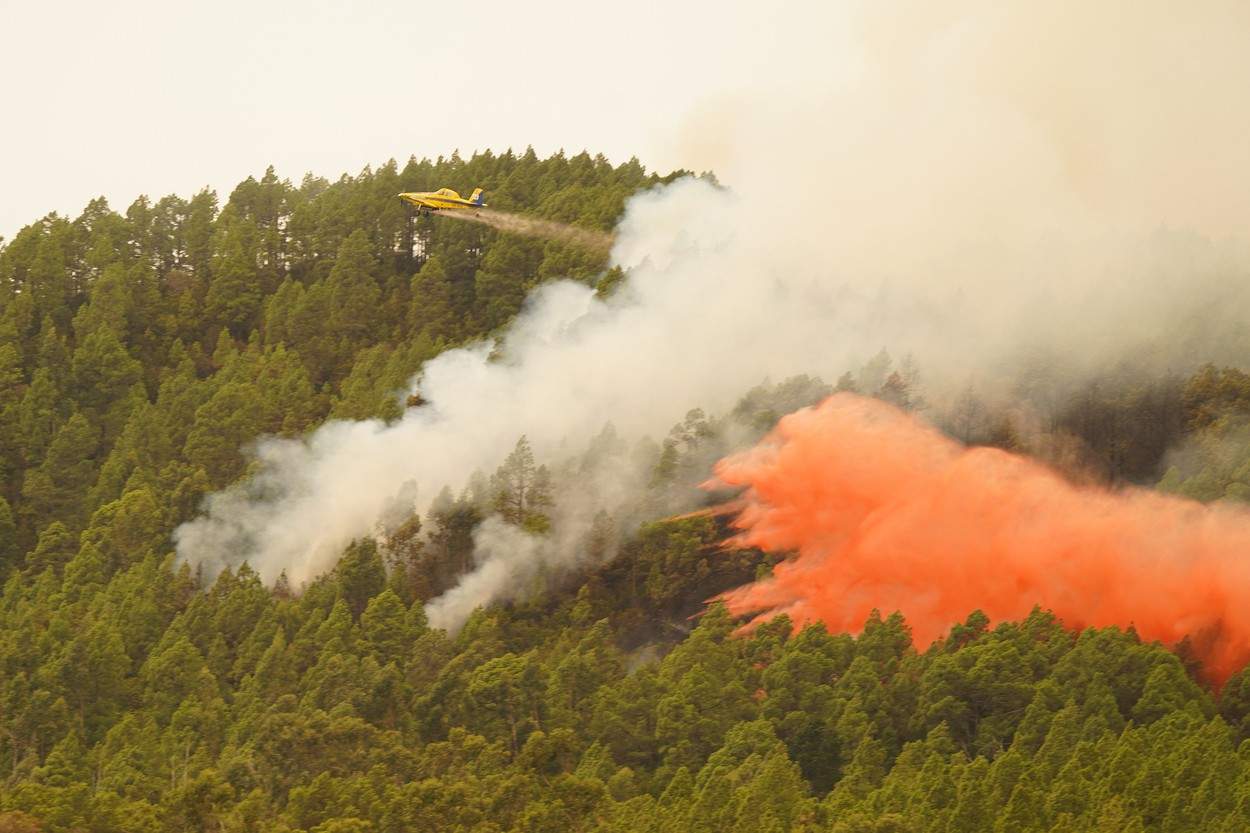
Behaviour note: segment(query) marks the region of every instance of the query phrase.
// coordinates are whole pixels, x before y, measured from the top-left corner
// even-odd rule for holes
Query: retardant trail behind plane
[[[726,594],[731,611],[765,618],[785,611],[799,624],[819,619],[833,631],[857,630],[874,608],[904,613],[921,650],[976,608],[995,621],[1024,618],[1036,604],[1051,610],[1070,627],[1133,625],[1143,638],[1173,644],[1189,636],[1207,677],[1218,686],[1250,659],[1250,512],[1227,506],[1207,506],[1142,490],[1116,492],[1074,486],[1034,461],[989,448],[964,448],[914,417],[878,401],[839,393],[820,405],[791,414],[755,449],[726,458],[715,469],[722,484],[747,487],[744,509],[737,515],[738,544],[798,555],[776,567],[773,577]]]
[[[554,221],[534,218],[493,209],[484,208],[476,211],[441,212],[438,216],[484,224],[504,232],[559,241],[606,254],[611,248],[614,239],[613,234],[577,227]]]

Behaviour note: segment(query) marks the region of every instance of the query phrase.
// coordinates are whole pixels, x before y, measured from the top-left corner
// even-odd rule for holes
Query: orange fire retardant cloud
[[[1052,611],[1070,627],[1133,625],[1142,638],[1172,644],[1190,636],[1206,675],[1218,686],[1250,659],[1250,512],[1225,506],[1207,506],[1143,490],[1112,491],[1072,485],[1039,463],[992,448],[965,448],[918,419],[877,400],[838,393],[817,406],[788,415],[757,448],[723,459],[715,469],[719,482],[746,488],[736,543],[775,552],[795,551],[797,556],[776,566],[773,577],[729,592],[725,598],[732,612],[764,618],[785,612],[799,625],[819,619],[833,631],[857,631],[873,609],[903,612],[922,650],[977,608],[996,621],[1023,618],[1036,604]]]

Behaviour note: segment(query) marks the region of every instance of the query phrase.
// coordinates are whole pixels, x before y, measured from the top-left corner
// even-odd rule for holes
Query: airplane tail
[[[476,188],[473,192],[470,198],[470,202],[477,206],[484,206],[483,188]]]

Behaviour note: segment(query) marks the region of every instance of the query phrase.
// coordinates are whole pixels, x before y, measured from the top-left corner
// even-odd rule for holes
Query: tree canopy
[[[247,564],[209,578],[174,560],[170,536],[206,496],[247,472],[246,446],[261,435],[298,437],[328,418],[395,418],[406,405],[396,394],[428,358],[507,325],[536,281],[565,276],[609,291],[623,277],[598,254],[467,224],[413,217],[394,194],[444,186],[484,186],[494,207],[599,230],[611,229],[630,194],[670,179],[584,153],[540,159],[531,151],[386,163],[337,180],[248,177],[222,203],[213,192],[137,200],[121,214],[96,199],[75,220],[49,214],[0,247],[0,831],[232,831],[339,833],[374,831],[828,831],[849,832],[1250,831],[1250,673],[1236,674],[1220,693],[1206,689],[1182,649],[1142,642],[1130,627],[1072,631],[1040,609],[1023,621],[991,624],[976,610],[933,647],[919,651],[901,614],[874,612],[857,635],[794,627],[783,615],[743,635],[723,607],[706,600],[769,571],[771,556],[720,547],[730,532],[720,518],[593,515],[580,569],[540,576],[535,591],[477,610],[455,635],[431,627],[424,607],[472,567],[474,533],[491,514],[535,537],[549,532],[560,495],[596,455],[631,455],[641,461],[650,509],[689,493],[733,436],[767,431],[780,416],[835,389],[812,376],[759,385],[724,416],[693,408],[666,437],[629,448],[608,423],[579,466],[539,458],[524,436],[497,466],[341,553],[336,568],[302,588],[264,583]],[[1187,378],[1103,378],[1044,415],[1106,480],[1151,483],[1203,500],[1250,501],[1250,385],[1242,369],[1207,367]],[[831,368],[839,390],[855,389],[928,414],[959,440],[1043,453],[1048,448],[970,390],[951,403],[922,396],[921,356],[896,361],[884,348],[861,368]],[[1037,378],[1019,392],[1024,401],[1051,401]]]

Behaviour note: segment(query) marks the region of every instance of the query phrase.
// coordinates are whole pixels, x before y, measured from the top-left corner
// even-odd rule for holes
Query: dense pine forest
[[[776,619],[743,636],[714,595],[769,572],[771,556],[721,548],[728,531],[718,516],[602,518],[585,546],[614,550],[581,572],[540,582],[518,600],[479,609],[455,635],[429,626],[424,607],[470,566],[473,530],[491,514],[541,534],[559,461],[535,460],[525,439],[490,472],[379,537],[352,543],[332,571],[305,587],[263,583],[247,565],[208,578],[174,558],[171,534],[212,493],[248,472],[247,444],[264,435],[299,437],[331,418],[399,417],[407,381],[438,353],[500,331],[538,283],[568,277],[610,294],[622,276],[600,252],[410,212],[397,192],[483,186],[494,208],[609,232],[632,194],[674,179],[584,153],[540,159],[530,151],[385,164],[339,180],[247,178],[222,203],[213,192],[137,200],[121,214],[96,199],[74,220],[51,215],[19,231],[0,254],[0,831],[249,831],[345,833],[420,831],[835,831],[839,833],[982,833],[1250,831],[1250,673],[1214,692],[1185,645],[1144,644],[1130,627],[1073,631],[1040,608],[1023,622],[990,623],[975,609],[938,644],[917,649],[902,615],[881,610],[854,636]],[[1154,487],[1204,501],[1250,502],[1250,377],[1243,368],[1204,366],[1158,378],[1124,366],[1058,391],[1042,371],[1022,375],[1015,401],[1029,404],[1029,418],[975,396],[926,396],[922,356],[893,358],[884,350],[865,365],[748,388],[731,414],[692,412],[668,435],[641,447],[655,500],[704,479],[732,424],[762,435],[781,415],[837,389],[858,391],[922,413],[957,439],[1034,454],[1076,477]]]

